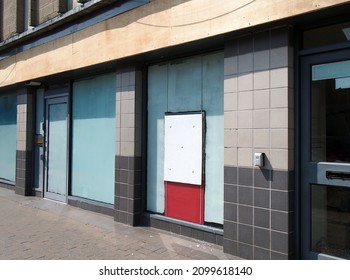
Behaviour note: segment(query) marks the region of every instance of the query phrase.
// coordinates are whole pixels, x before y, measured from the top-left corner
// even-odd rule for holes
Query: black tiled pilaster
[[[141,220],[142,205],[141,194],[141,157],[116,156],[115,183],[115,220],[119,222],[124,223],[135,226],[140,224]]]
[[[238,203],[240,204],[253,206],[253,191],[254,191],[252,187],[250,186],[239,186],[238,189]]]
[[[224,223],[224,230],[225,234],[233,240],[237,240],[237,223],[226,221]]]
[[[294,172],[292,171],[288,171],[273,170],[272,172],[271,189],[278,190],[287,191],[292,189],[294,185]]]
[[[225,197],[227,202],[237,203],[237,195],[238,187],[236,185],[232,185],[226,184],[224,185],[224,189]]]
[[[254,206],[264,208],[269,208],[270,206],[270,191],[265,189],[255,188],[254,189]]]
[[[257,247],[254,247],[254,259],[257,260],[270,260],[271,256],[271,252],[270,250]]]
[[[253,169],[251,168],[238,168],[238,184],[244,186],[252,186],[253,184]]]
[[[254,208],[254,226],[256,226],[264,228],[270,228],[270,210],[268,209]]]
[[[238,224],[238,241],[244,243],[253,245],[253,227],[248,225]]]
[[[251,245],[243,243],[238,243],[238,256],[245,259],[252,260],[254,258],[253,253],[253,248],[255,248]]]
[[[264,188],[269,188],[271,179],[270,178],[270,170],[264,169],[254,169],[254,185],[255,187]]]
[[[238,222],[240,223],[252,225],[253,221],[253,207],[250,206],[240,205],[238,207]]]
[[[20,162],[20,165],[16,166],[16,176],[15,193],[21,195],[28,196],[26,195],[31,195],[33,194],[32,185],[32,151],[21,151],[17,150],[16,153],[16,162]],[[19,167],[24,167],[22,168]]]
[[[270,230],[256,227],[254,229],[254,245],[265,249],[270,249]]]
[[[224,168],[224,180],[226,184],[237,185],[238,181],[237,180],[237,168],[235,167],[227,166],[225,167]]]
[[[292,176],[293,172],[287,171],[273,170],[253,168],[241,168],[225,167],[224,196],[224,230],[223,243],[225,252],[234,254],[241,258],[252,259],[287,259],[293,256],[294,224],[294,215],[293,202],[294,196]],[[237,184],[236,179],[231,176],[233,170],[238,170],[232,174],[237,174]]]

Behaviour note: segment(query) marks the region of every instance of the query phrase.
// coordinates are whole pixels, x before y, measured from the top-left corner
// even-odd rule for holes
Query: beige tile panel
[[[240,74],[238,77],[238,91],[249,91],[253,90],[253,74],[251,71],[250,73]]]
[[[253,135],[254,143],[254,148],[270,148],[270,130],[268,129],[254,129],[254,137]]]
[[[281,108],[279,109],[272,109],[270,110],[271,120],[271,128],[288,128],[289,126],[289,112],[288,108]]]
[[[237,165],[237,148],[225,148],[224,151],[224,164],[227,165],[233,166]]]
[[[238,134],[237,129],[225,129],[224,134],[224,147],[227,148],[236,148],[238,143]]]
[[[266,129],[270,127],[270,110],[266,109],[261,109],[263,110],[254,110],[254,120],[253,118],[254,123],[253,127],[256,128],[261,128]]]
[[[286,149],[291,148],[289,145],[293,143],[289,143],[289,130],[287,129],[271,129],[271,148],[276,149]]]
[[[270,90],[268,89],[264,89],[266,90],[255,90],[254,93],[254,103],[253,105],[254,109],[266,109],[270,108]]]
[[[135,98],[135,87],[133,86],[127,86],[120,89],[122,90],[121,93],[121,100],[134,100]]]
[[[16,149],[22,151],[26,151],[26,141],[24,140],[25,141],[21,140],[18,140],[17,143]]]
[[[122,129],[123,128],[131,128],[135,127],[135,114],[121,114],[120,117],[121,121],[120,121]]]
[[[232,111],[237,110],[238,104],[237,97],[237,93],[225,93],[224,96],[224,111]]]
[[[116,155],[121,155],[121,142],[120,141],[116,141],[116,144],[115,149]]]
[[[270,91],[271,103],[271,108],[286,108],[290,106],[290,96],[289,98],[290,91],[288,87],[282,87],[280,88],[271,89]]]
[[[270,77],[271,81],[270,84],[271,88],[288,87],[290,84],[289,73],[289,69],[286,67],[282,68],[272,69],[270,72]]]
[[[253,92],[251,91],[245,91],[243,92],[238,92],[238,110],[249,110],[253,109]]]
[[[294,151],[292,148],[291,150],[285,149],[271,149],[270,151],[271,155],[270,158],[271,166],[273,169],[286,170],[292,170],[294,167]]]
[[[236,75],[231,75],[229,76],[225,76],[224,79],[224,89],[225,93],[237,92],[238,88],[238,76]]]
[[[135,143],[133,142],[121,142],[120,147],[120,154],[118,155],[127,156],[134,156],[134,147]]]
[[[236,129],[237,127],[237,115],[238,117],[237,111],[230,111],[228,112],[224,112],[224,128],[227,129]]]
[[[121,114],[127,114],[131,113],[131,114],[135,113],[135,101],[133,100],[122,100],[121,103]]]
[[[254,84],[254,90],[267,89],[271,88],[270,87],[270,71],[268,70],[264,70],[266,71],[260,71],[254,72],[253,82]]]
[[[253,149],[251,148],[238,148],[238,166],[247,167],[253,167]]]
[[[121,128],[120,132],[121,136],[121,142],[134,142],[135,140],[135,135],[134,128]]]
[[[248,128],[253,128],[253,110],[247,110],[245,111],[238,111],[238,127],[239,129]]]
[[[241,129],[239,130],[238,131],[238,148],[246,147],[247,148],[252,148],[253,146],[253,130],[251,129]]]

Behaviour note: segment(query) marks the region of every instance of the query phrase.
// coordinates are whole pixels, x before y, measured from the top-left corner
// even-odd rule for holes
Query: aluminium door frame
[[[43,150],[44,158],[44,168],[43,189],[42,196],[45,198],[51,199],[59,202],[68,203],[69,190],[70,174],[70,120],[71,109],[70,108],[70,99],[69,88],[65,88],[63,89],[48,90],[44,94],[44,130],[44,152]],[[67,125],[66,162],[66,184],[65,195],[49,194],[49,196],[47,191],[48,177],[48,134],[49,130],[48,113],[48,106],[51,102],[51,104],[60,103],[67,103]],[[59,100],[64,102],[56,102]]]
[[[311,162],[311,121],[312,115],[311,108],[311,86],[312,72],[311,65],[325,64],[350,59],[350,53],[349,48],[340,50],[330,50],[325,52],[321,52],[303,56],[300,56],[300,86],[299,113],[300,117],[299,122],[300,139],[299,150],[299,179],[300,184],[299,188],[300,210],[300,256],[304,259],[340,259],[337,257],[320,253],[312,252],[310,247],[311,241],[311,184],[322,185],[332,185],[341,187],[341,185],[327,183],[320,178],[320,165],[322,170],[333,163]],[[342,169],[343,169],[348,164],[337,164]]]

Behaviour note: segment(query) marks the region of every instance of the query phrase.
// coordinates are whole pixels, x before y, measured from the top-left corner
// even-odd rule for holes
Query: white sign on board
[[[191,184],[198,185],[202,185],[203,151],[203,113],[194,113],[192,114],[183,114],[165,115],[165,126],[164,173],[164,180],[167,181]]]

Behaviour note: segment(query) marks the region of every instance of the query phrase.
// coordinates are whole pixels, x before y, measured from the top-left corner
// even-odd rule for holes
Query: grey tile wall
[[[142,80],[141,73],[132,69],[127,69],[117,72],[116,113],[116,147],[115,170],[115,201],[114,205],[115,213],[115,221],[135,226],[140,224],[143,211],[141,183],[142,172],[141,161],[142,163],[141,152],[141,130],[142,100],[142,90],[141,92]]]
[[[287,26],[255,33],[230,40],[225,47],[225,81],[224,85],[225,95],[224,101],[225,139],[224,204],[224,235],[223,239],[224,251],[248,259],[284,259],[293,258],[294,222],[294,155],[294,129],[293,116],[294,112],[293,93],[293,53],[291,45],[291,31]],[[253,166],[253,156],[254,152],[261,152],[265,154],[265,165],[262,169]]]
[[[33,170],[32,161],[32,156],[33,118],[33,93],[31,89],[22,88],[19,92],[17,98],[17,140],[16,163],[16,170],[15,193],[22,195],[33,195],[32,184],[32,174]]]

